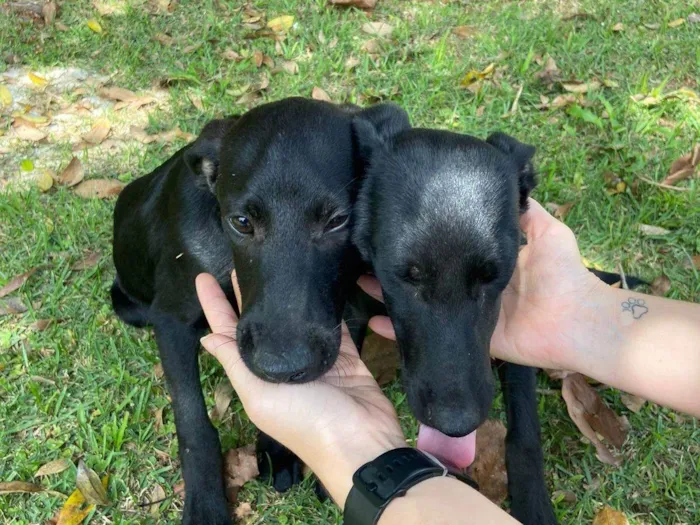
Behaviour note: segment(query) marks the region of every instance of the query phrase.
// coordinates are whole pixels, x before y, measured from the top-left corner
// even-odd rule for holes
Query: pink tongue
[[[420,424],[417,442],[417,448],[434,456],[440,460],[460,469],[466,468],[474,461],[476,450],[476,440],[475,431],[463,437],[453,438],[446,435],[433,428]]]

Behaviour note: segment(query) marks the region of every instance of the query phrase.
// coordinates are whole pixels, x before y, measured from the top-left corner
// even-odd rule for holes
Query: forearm
[[[595,294],[587,306],[589,318],[597,318],[596,323],[590,326],[590,336],[580,338],[580,344],[570,356],[569,369],[575,370],[607,384],[650,400],[693,415],[700,416],[700,305],[641,294],[625,290],[611,288],[604,285],[604,289]]]

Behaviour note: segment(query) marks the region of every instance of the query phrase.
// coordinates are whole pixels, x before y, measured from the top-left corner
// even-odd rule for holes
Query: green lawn
[[[270,79],[260,102],[294,95],[310,96],[316,85],[336,100],[367,104],[382,100],[395,100],[408,110],[415,125],[449,129],[481,136],[500,129],[538,147],[537,162],[541,176],[535,196],[543,202],[576,203],[565,219],[578,236],[585,258],[604,269],[624,271],[651,280],[663,273],[671,279],[670,298],[700,301],[700,276],[691,259],[700,252],[700,195],[698,179],[677,184],[686,191],[664,189],[647,182],[664,180],[672,161],[690,151],[700,135],[700,101],[685,90],[700,92],[700,24],[667,25],[700,9],[698,2],[649,0],[423,1],[382,0],[373,14],[327,7],[325,0],[276,0],[253,2],[268,19],[289,14],[296,18],[284,41],[250,37],[255,18],[228,0],[174,0],[170,12],[150,12],[160,2],[141,0],[104,0],[96,4],[118,8],[113,14],[101,15],[88,0],[62,1],[56,23],[49,29],[0,9],[0,56],[15,54],[22,63],[11,66],[0,60],[0,74],[21,66],[40,75],[56,67],[75,66],[137,92],[152,92],[161,80],[170,79],[158,105],[104,113],[112,124],[112,149],[98,147],[78,153],[90,177],[117,177],[127,182],[157,166],[184,143],[180,141],[144,144],[128,139],[128,126],[136,121],[151,134],[176,127],[194,134],[212,117],[246,110],[237,101],[265,76]],[[13,190],[45,167],[57,172],[72,156],[68,137],[50,134],[47,145],[14,141],[8,109],[0,111],[0,286],[31,267],[40,267],[13,296],[29,307],[25,314],[0,316],[0,481],[30,480],[39,466],[56,458],[84,459],[97,473],[110,473],[109,494],[115,506],[94,511],[90,523],[148,523],[158,521],[140,506],[156,484],[170,494],[180,477],[172,412],[165,408],[163,426],[156,425],[155,411],[168,405],[164,380],[156,374],[157,350],[152,334],[127,327],[114,317],[107,298],[114,272],[110,256],[112,201],[81,199],[64,187],[41,193],[32,182]],[[690,524],[700,522],[700,428],[698,421],[648,403],[637,415],[625,409],[616,390],[602,390],[606,402],[630,419],[631,430],[620,469],[602,464],[569,419],[557,383],[542,377],[540,405],[547,476],[551,489],[573,491],[576,503],[555,502],[561,523],[589,523],[602,503],[624,511],[635,524]],[[239,497],[253,506],[250,523],[340,523],[333,504],[317,502],[309,482],[281,496],[261,482],[250,482]],[[44,523],[62,506],[62,498],[47,493],[0,495],[0,523]],[[553,101],[564,90],[537,77],[548,55],[554,58],[563,78],[606,83],[582,96],[578,102],[565,108],[538,109],[543,95]],[[253,442],[254,430],[235,399],[220,426],[225,449]],[[211,358],[203,357],[203,383],[210,404],[223,375]],[[459,86],[467,71],[484,69],[493,62],[496,70],[477,93]],[[75,469],[40,479],[45,487],[68,494],[74,489]],[[370,44],[362,26],[370,20],[393,25],[393,34]],[[295,61],[299,73],[271,72],[269,65],[255,66],[254,50],[271,56],[277,69],[284,61]],[[411,437],[416,432],[398,385],[388,387]],[[162,503],[160,523],[176,523],[180,515],[180,499]],[[95,94],[95,86],[85,82],[85,93],[67,91],[58,96],[68,105]],[[85,270],[70,270],[89,250],[101,253],[98,265]],[[641,223],[667,229],[667,234],[647,237],[638,230]],[[623,192],[612,193],[609,173],[625,182]],[[473,33],[462,39],[451,31],[456,26],[472,26]],[[655,97],[651,106],[632,101],[633,94]],[[43,332],[31,327],[39,319],[53,320]],[[104,30],[98,34],[87,26],[88,19],[96,19]],[[237,51],[242,60],[222,59],[225,50]],[[33,161],[34,172],[20,171],[22,160]],[[59,111],[37,102],[35,109],[44,114]],[[175,39],[169,46],[154,39],[161,33]],[[497,399],[493,415],[503,418],[502,403]],[[47,103],[51,87],[36,97]],[[79,123],[84,134],[93,117]],[[518,109],[511,111],[521,87]]]

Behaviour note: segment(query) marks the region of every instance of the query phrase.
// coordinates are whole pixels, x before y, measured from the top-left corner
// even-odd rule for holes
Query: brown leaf
[[[331,99],[329,95],[322,89],[316,86],[315,86],[312,91],[312,98],[316,100],[331,102]]]
[[[84,170],[80,161],[77,157],[73,157],[69,163],[60,174],[57,179],[59,183],[70,187],[74,186],[82,182],[84,175]]]
[[[658,296],[665,296],[671,288],[671,282],[669,278],[665,275],[661,275],[655,278],[650,287],[653,295]]]
[[[8,295],[21,287],[28,279],[32,275],[37,271],[38,267],[34,267],[29,270],[12,278],[9,282],[0,288],[0,298],[4,297]]]
[[[50,0],[43,5],[42,10],[42,14],[44,21],[45,25],[48,26],[52,25],[55,19],[57,8],[56,3],[52,0]]]
[[[166,494],[162,486],[157,483],[150,492],[148,499],[151,503],[148,507],[148,511],[153,517],[157,518],[160,514],[160,505],[165,498],[166,498]]]
[[[83,198],[97,198],[102,199],[117,196],[125,186],[125,184],[115,179],[89,179],[91,180],[84,181],[77,185],[74,190],[75,194]]]
[[[263,97],[259,91],[252,91],[244,94],[236,101],[236,104],[243,105],[249,105],[255,103]]]
[[[11,298],[4,299],[0,301],[0,316],[9,315],[20,314],[26,312],[28,309],[26,305],[18,298],[14,297],[9,297]]]
[[[235,487],[240,488],[248,481],[257,477],[259,473],[256,454],[254,445],[246,445],[246,446],[230,450],[225,454],[224,463],[227,487]]]
[[[625,27],[623,23],[617,23],[612,27],[612,31],[615,32],[620,32],[624,31]]]
[[[692,152],[681,157],[672,163],[668,175],[662,182],[662,184],[672,185],[678,182],[694,175],[696,170],[700,164],[700,143],[697,143]]]
[[[47,463],[40,467],[35,474],[35,477],[47,476],[59,473],[64,471],[68,469],[72,466],[72,462],[68,459],[62,458]]]
[[[646,402],[644,398],[631,394],[626,393],[622,392],[621,395],[621,400],[624,405],[630,410],[635,413],[639,412]]]
[[[52,321],[49,319],[40,319],[31,324],[31,328],[36,331],[40,332],[46,330],[51,323]]]
[[[226,49],[222,54],[222,58],[233,61],[240,61],[242,58],[240,54],[230,49]]]
[[[258,50],[255,50],[252,55],[253,61],[257,68],[260,68],[262,65],[264,56],[262,52]]]
[[[460,39],[465,39],[469,38],[477,33],[476,27],[471,26],[463,25],[461,26],[457,26],[452,29],[452,33]]]
[[[577,498],[576,494],[570,491],[566,490],[555,490],[552,494],[552,500],[554,501],[559,500],[565,503],[570,504],[576,503]]]
[[[231,401],[233,396],[233,389],[230,382],[225,379],[216,387],[214,395],[215,401],[215,406],[212,411],[211,418],[217,420],[222,420]]]
[[[640,224],[639,229],[642,234],[646,236],[658,236],[667,235],[671,233],[671,231],[661,227],[657,226],[644,224]]]
[[[175,42],[174,38],[164,33],[157,33],[153,38],[157,41],[163,45],[168,47],[172,46]]]
[[[71,266],[71,270],[76,271],[88,269],[93,267],[97,265],[102,255],[100,251],[88,251],[84,257],[79,261],[78,261]]]
[[[661,27],[659,23],[643,23],[642,26],[650,30],[657,30]]]
[[[89,132],[83,135],[82,134],[82,139],[91,144],[101,144],[108,135],[110,131],[111,127],[110,123],[104,119],[98,119],[95,123]]]
[[[250,503],[244,502],[238,505],[235,510],[235,515],[237,522],[241,522],[253,514],[253,511]]]
[[[700,23],[700,14],[698,13],[691,13],[687,18],[688,23],[691,24]]]
[[[380,386],[384,386],[394,380],[399,366],[399,357],[396,342],[384,338],[375,333],[371,333],[365,338],[362,349],[362,360],[373,375]]]
[[[543,69],[535,74],[535,78],[541,79],[544,83],[552,83],[559,80],[561,77],[561,73],[556,63],[552,57],[548,56]]]
[[[161,379],[164,375],[164,371],[163,366],[161,362],[159,362],[154,365],[154,374],[157,379]]]
[[[14,481],[10,482],[0,482],[0,495],[6,494],[17,493],[33,493],[40,492],[44,491],[44,488],[38,485],[31,483],[19,481]]]
[[[116,101],[124,101],[128,102],[133,100],[138,97],[133,91],[123,88],[114,86],[112,87],[101,88],[98,93],[101,97]]]
[[[470,467],[472,476],[479,485],[479,491],[497,505],[501,505],[505,500],[508,494],[507,484],[508,480],[505,461],[505,445],[506,429],[502,422],[492,419],[488,419],[476,430],[476,448],[478,452],[474,462]]]
[[[190,54],[201,47],[203,44],[202,42],[198,42],[196,43],[188,46],[182,49],[182,53],[185,54]]]
[[[299,73],[299,67],[297,63],[298,62],[290,61],[285,61],[281,62],[280,67],[289,74],[294,75]]]
[[[204,109],[201,97],[198,96],[193,94],[189,94],[188,97],[194,107],[200,111],[204,111]]]
[[[157,409],[156,409],[154,413],[155,415],[155,422],[154,426],[156,431],[158,432],[159,431],[163,428],[164,424],[163,417],[163,412],[165,407],[161,407]]]
[[[620,449],[624,443],[628,430],[625,420],[616,415],[602,400],[597,393],[587,382],[583,375],[576,373],[564,378],[562,384],[562,395],[566,403],[570,417],[585,437],[589,439],[596,448],[598,459],[605,463],[618,466],[622,463],[622,457],[615,456],[597,436],[601,435],[607,442]]]
[[[328,4],[341,7],[355,7],[360,9],[369,10],[374,9],[378,0],[328,0]]]
[[[569,202],[561,205],[554,203],[550,202],[545,205],[546,209],[551,213],[557,218],[562,221],[564,220],[566,216],[575,204],[575,202]]]
[[[26,126],[22,125],[14,128],[15,133],[20,139],[33,142],[37,142],[42,140],[46,138],[47,134],[31,126]]]
[[[81,458],[78,465],[76,480],[76,485],[87,503],[92,504],[109,505],[110,501],[107,496],[106,491],[98,475],[91,469],[86,466]]]
[[[379,37],[389,37],[392,33],[394,28],[390,25],[386,23],[382,22],[368,22],[362,25],[362,31],[372,36]]]
[[[597,512],[594,518],[592,525],[629,525],[629,521],[623,513],[615,510],[608,506],[605,506]]]
[[[692,258],[693,266],[694,264],[695,268],[700,269],[700,255],[694,255]]]
[[[596,79],[585,82],[576,80],[572,80],[561,82],[562,87],[567,91],[573,93],[580,93],[580,94],[595,90],[601,87],[601,82]]]

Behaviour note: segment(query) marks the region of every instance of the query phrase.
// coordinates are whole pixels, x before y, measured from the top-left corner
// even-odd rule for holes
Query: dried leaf
[[[376,6],[377,0],[328,0],[328,4],[343,7],[354,7],[359,9],[370,10]]]
[[[133,91],[123,88],[114,86],[112,87],[102,88],[97,92],[100,96],[111,100],[118,101],[129,101],[133,100],[138,97]]]
[[[595,90],[601,87],[601,82],[594,78],[593,80],[586,82],[576,80],[572,80],[561,82],[562,87],[567,91],[573,93],[578,93],[582,94],[591,91]]]
[[[94,32],[99,34],[103,32],[103,30],[99,22],[94,19],[91,19],[87,21],[87,26]]]
[[[64,504],[59,514],[56,525],[79,525],[90,513],[94,509],[94,505],[89,505],[85,508],[83,508],[85,500],[80,490],[76,489],[69,497]]]
[[[20,314],[26,312],[28,309],[26,305],[18,298],[14,297],[10,297],[10,298],[0,301],[0,316],[9,315]]]
[[[562,221],[564,220],[566,216],[575,204],[575,202],[569,202],[561,205],[554,203],[546,203],[546,208],[557,218]]]
[[[163,413],[165,407],[161,407],[157,409],[156,409],[154,413],[155,417],[155,421],[154,425],[155,429],[157,432],[161,430],[164,426]]]
[[[13,98],[11,93],[9,89],[4,85],[0,85],[0,107],[8,107],[12,104]]]
[[[21,287],[29,278],[32,275],[37,271],[38,267],[34,267],[27,271],[14,277],[6,284],[0,288],[0,298],[4,297],[15,291]]]
[[[238,61],[242,59],[241,55],[235,51],[234,51],[230,49],[226,49],[222,54],[222,57],[227,60],[236,61]]]
[[[361,63],[359,59],[353,56],[350,56],[346,61],[344,65],[346,70],[351,70],[358,66]]]
[[[662,182],[662,184],[672,185],[693,175],[700,164],[700,142],[695,147],[692,152],[681,157],[672,163],[667,177]]]
[[[31,324],[31,328],[36,331],[44,331],[50,325],[52,321],[49,319],[40,319]]]
[[[169,47],[173,45],[175,43],[175,39],[172,37],[166,34],[162,33],[156,33],[153,38],[158,42],[165,46]]]
[[[45,3],[42,8],[42,15],[46,26],[50,26],[54,22],[56,14],[57,8],[56,3],[52,0]]]
[[[667,235],[671,233],[671,231],[664,228],[652,225],[640,224],[639,229],[642,234],[646,236],[658,236]]]
[[[294,16],[288,15],[284,15],[272,19],[267,22],[267,27],[276,32],[283,32],[289,30],[292,26],[294,22]]]
[[[470,466],[472,476],[479,486],[479,492],[488,498],[497,505],[501,505],[505,500],[508,494],[507,484],[508,480],[505,461],[505,445],[506,429],[501,421],[490,419],[482,424],[476,431],[476,446],[477,454],[474,463]]]
[[[18,127],[14,128],[16,134],[20,139],[29,141],[33,142],[37,142],[43,140],[47,135],[43,132],[33,127],[23,125]]]
[[[202,42],[198,42],[196,43],[188,46],[183,49],[182,52],[184,54],[190,54],[201,47],[203,44]]]
[[[255,50],[252,56],[253,62],[257,68],[261,68],[263,61],[263,54],[260,50]]]
[[[466,39],[476,34],[477,32],[476,28],[472,26],[463,25],[461,26],[457,26],[452,29],[452,33],[460,39]]]
[[[91,469],[86,466],[81,458],[78,465],[76,480],[76,485],[87,503],[92,504],[109,505],[110,501],[107,496],[106,492],[106,488],[101,481],[98,475]]]
[[[17,493],[32,493],[41,492],[45,490],[44,488],[38,485],[31,483],[19,481],[14,481],[10,482],[0,482],[0,495],[6,494]]]
[[[692,258],[693,265],[694,265],[696,269],[700,269],[700,255],[694,255]]]
[[[74,190],[75,194],[83,198],[97,198],[102,199],[117,196],[125,186],[125,184],[117,180],[111,179],[92,179],[90,180],[84,181],[77,185]]]
[[[684,24],[685,24],[686,20],[683,18],[679,18],[669,22],[667,25],[670,28],[676,28]]]
[[[624,31],[625,27],[623,23],[617,23],[612,27],[612,31],[616,32],[620,32]]]
[[[362,43],[361,50],[365,51],[371,54],[377,54],[381,49],[381,42],[377,39],[372,39]]]
[[[39,76],[32,72],[28,72],[28,77],[33,84],[39,87],[45,87],[50,82],[44,78]]]
[[[570,491],[566,490],[557,490],[553,492],[551,497],[552,501],[560,501],[565,503],[570,504],[576,503],[577,499],[576,494]]]
[[[658,23],[643,23],[642,26],[650,30],[656,30],[660,28],[660,24]]]
[[[629,525],[629,521],[623,513],[615,510],[608,506],[605,506],[597,512],[592,525]]]
[[[238,523],[252,515],[253,511],[250,503],[244,502],[237,506],[234,513]]]
[[[669,278],[664,275],[660,275],[654,279],[650,287],[653,295],[658,296],[665,296],[671,288],[671,282]]]
[[[217,420],[222,420],[229,406],[233,396],[233,389],[230,382],[227,380],[223,380],[216,388],[214,393],[215,405],[214,409],[212,411],[211,418]]]
[[[41,170],[41,171],[35,181],[38,188],[41,192],[47,192],[53,185],[54,180],[49,170]]]
[[[76,271],[84,270],[89,269],[97,265],[100,260],[102,255],[100,251],[88,251],[84,257],[80,260],[75,263],[71,266],[71,270]]]
[[[160,514],[160,505],[166,497],[166,493],[162,486],[156,484],[150,492],[148,500],[152,503],[148,507],[148,511],[153,517],[157,518]]]
[[[297,63],[293,61],[283,61],[280,65],[281,68],[289,74],[294,75],[299,73],[299,67]]]
[[[597,393],[587,382],[583,375],[576,373],[564,378],[562,384],[562,395],[566,403],[568,412],[571,418],[583,435],[590,440],[596,449],[598,459],[605,463],[618,466],[622,463],[622,458],[614,455],[598,437],[599,434],[609,443],[618,448],[622,447],[627,436],[628,428],[623,419],[616,415],[602,400]]]
[[[260,91],[253,91],[243,94],[236,102],[236,104],[243,105],[249,105],[254,103],[258,101],[261,97]]]
[[[201,97],[198,96],[193,94],[189,94],[188,97],[194,107],[200,111],[204,111],[204,109]]]
[[[382,22],[369,22],[362,25],[362,31],[372,36],[379,37],[387,37],[391,35],[394,28],[390,25],[386,23]]]
[[[110,123],[104,119],[98,119],[95,123],[89,132],[83,135],[82,134],[82,139],[91,144],[101,144],[108,135],[110,131],[111,127]]]
[[[473,70],[469,71],[462,79],[459,86],[468,88],[474,84],[484,79],[490,78],[493,74],[495,70],[495,63],[490,63],[483,71]]]
[[[700,23],[700,14],[698,13],[691,13],[687,18],[688,23],[691,24]]]
[[[69,163],[64,169],[58,177],[58,182],[69,187],[79,184],[84,179],[84,170],[81,162],[77,157],[73,157]]]
[[[157,379],[161,379],[164,375],[164,371],[163,366],[161,362],[159,362],[154,365],[154,374]]]
[[[248,481],[257,477],[259,473],[256,454],[254,445],[246,445],[246,446],[230,450],[225,454],[224,463],[227,487],[241,487]]]
[[[312,98],[316,100],[331,102],[331,99],[329,95],[322,89],[316,86],[315,86],[312,91]]]
[[[47,463],[40,467],[35,474],[35,477],[47,476],[59,473],[64,471],[68,469],[72,466],[72,462],[68,459],[62,458]]]
[[[395,341],[388,340],[372,332],[365,338],[362,349],[362,357],[363,361],[373,375],[380,386],[384,386],[395,379],[399,365],[399,355]]]
[[[544,66],[542,70],[535,74],[535,78],[540,79],[547,83],[552,83],[559,80],[561,77],[561,73],[556,63],[552,57],[548,56]]]
[[[646,402],[644,398],[631,394],[626,393],[622,392],[621,395],[621,400],[624,405],[630,410],[635,413],[638,413]]]

